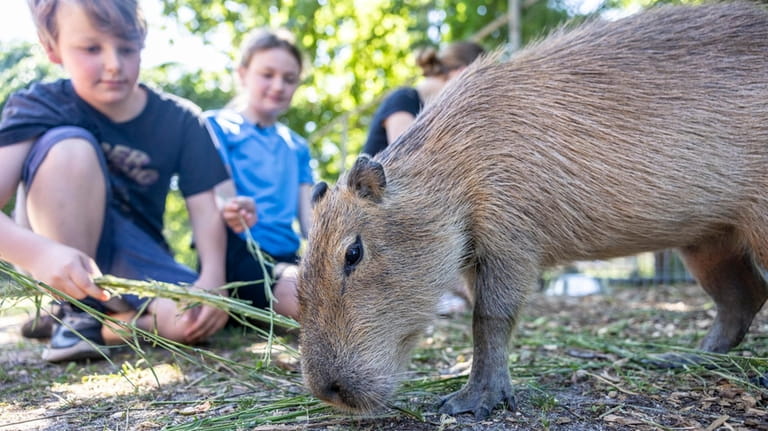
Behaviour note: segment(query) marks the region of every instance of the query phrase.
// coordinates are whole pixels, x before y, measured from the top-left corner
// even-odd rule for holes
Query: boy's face
[[[140,57],[141,47],[139,43],[118,38],[95,27],[83,9],[74,2],[61,1],[55,18],[59,31],[58,38],[54,46],[44,45],[49,57],[54,63],[61,64],[68,73],[78,95],[95,108],[108,115],[113,113],[119,116],[121,110],[130,109],[132,103],[136,101],[137,83],[140,67]]]
[[[300,74],[300,66],[296,59],[286,49],[274,48],[255,52],[252,56],[247,67],[241,67],[238,71],[241,82],[247,97],[248,111],[257,118],[260,123],[270,124],[274,122],[278,116],[289,108],[293,96],[299,84]]]

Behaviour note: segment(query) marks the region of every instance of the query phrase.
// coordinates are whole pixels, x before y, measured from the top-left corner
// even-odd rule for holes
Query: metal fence
[[[642,254],[608,260],[584,261],[578,261],[564,267],[548,271],[542,275],[541,284],[542,290],[552,295],[580,295],[600,292],[612,287],[623,286],[650,286],[689,283],[695,283],[695,280],[687,270],[678,255],[673,250],[666,250],[659,252]]]

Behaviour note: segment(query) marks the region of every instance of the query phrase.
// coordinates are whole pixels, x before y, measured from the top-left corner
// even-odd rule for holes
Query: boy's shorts
[[[103,152],[94,135],[85,129],[72,126],[61,126],[49,130],[34,143],[23,166],[22,180],[27,191],[31,187],[38,169],[52,147],[63,140],[74,138],[82,139],[92,144],[99,161],[99,167],[105,178],[106,190],[106,206],[103,226],[95,260],[102,273],[135,280],[153,280],[179,284],[184,283],[193,283],[198,277],[194,271],[176,261],[166,247],[136,225],[118,209],[118,205],[112,198],[112,190],[111,181]],[[134,311],[144,306],[150,299],[127,294],[120,296]],[[118,311],[126,311],[115,305],[100,303],[94,300],[86,303],[102,311],[108,308]]]

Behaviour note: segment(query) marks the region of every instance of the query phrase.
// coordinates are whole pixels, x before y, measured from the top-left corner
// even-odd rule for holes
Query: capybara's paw
[[[498,404],[503,403],[505,407],[512,411],[516,410],[516,402],[510,387],[488,391],[474,390],[468,385],[459,390],[445,397],[441,400],[439,412],[444,414],[453,415],[469,412],[473,413],[476,420],[481,420],[487,418],[491,412]]]

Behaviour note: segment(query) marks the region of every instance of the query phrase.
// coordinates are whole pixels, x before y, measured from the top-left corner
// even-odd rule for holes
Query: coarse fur
[[[316,396],[347,411],[366,412],[385,405],[408,361],[410,349],[433,318],[439,297],[462,272],[474,287],[475,303],[473,314],[474,361],[467,385],[444,400],[440,411],[451,414],[469,411],[483,418],[500,402],[515,407],[507,364],[507,346],[516,317],[543,267],[575,260],[606,258],[674,247],[679,248],[690,271],[717,304],[717,319],[699,346],[706,351],[724,352],[739,343],[768,295],[768,287],[757,266],[768,267],[768,15],[761,6],[736,2],[697,6],[664,6],[614,22],[597,21],[547,37],[503,62],[493,55],[476,63],[455,80],[398,141],[372,159],[364,157],[330,189],[320,185],[315,195],[314,225],[300,270],[301,346],[304,381]]]

